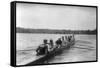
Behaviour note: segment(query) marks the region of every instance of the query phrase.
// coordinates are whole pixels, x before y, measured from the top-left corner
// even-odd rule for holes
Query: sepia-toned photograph
[[[35,65],[39,65],[52,64],[65,63],[82,62],[97,61],[97,21],[97,7],[89,6],[81,6],[75,5],[77,6],[69,5],[59,5],[49,4],[31,3],[16,3],[16,65],[20,66],[21,65],[30,65],[28,66]]]

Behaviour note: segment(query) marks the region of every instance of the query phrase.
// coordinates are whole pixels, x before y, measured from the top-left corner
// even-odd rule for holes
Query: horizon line
[[[58,29],[46,28],[29,28],[19,27],[15,27],[18,28],[29,29],[42,29],[53,30],[74,30],[72,29]],[[82,29],[85,30],[97,30],[97,28],[93,29]],[[77,30],[83,30],[81,29],[74,29]]]

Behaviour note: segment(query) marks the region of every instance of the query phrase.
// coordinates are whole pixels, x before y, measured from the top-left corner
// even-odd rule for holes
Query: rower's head
[[[61,38],[58,38],[58,40],[61,40]]]
[[[62,40],[64,40],[64,36],[62,36]]]
[[[47,44],[47,39],[44,39],[43,42],[45,44]]]
[[[54,40],[50,39],[50,42],[53,43],[53,41]]]

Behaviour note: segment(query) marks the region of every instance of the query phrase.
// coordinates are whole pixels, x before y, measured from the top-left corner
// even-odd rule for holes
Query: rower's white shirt
[[[51,51],[51,45],[50,44],[46,44],[48,47],[48,51]]]

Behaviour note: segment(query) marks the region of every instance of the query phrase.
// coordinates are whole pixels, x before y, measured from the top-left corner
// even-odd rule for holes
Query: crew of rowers
[[[72,36],[62,36],[62,37],[57,39],[55,42],[55,44],[52,39],[48,42],[50,43],[48,43],[47,39],[45,39],[43,40],[43,44],[39,45],[40,46],[36,49],[37,55],[40,55],[47,54],[57,48],[59,48],[63,46],[66,46],[67,44],[68,43],[75,40],[74,35],[70,35]]]

